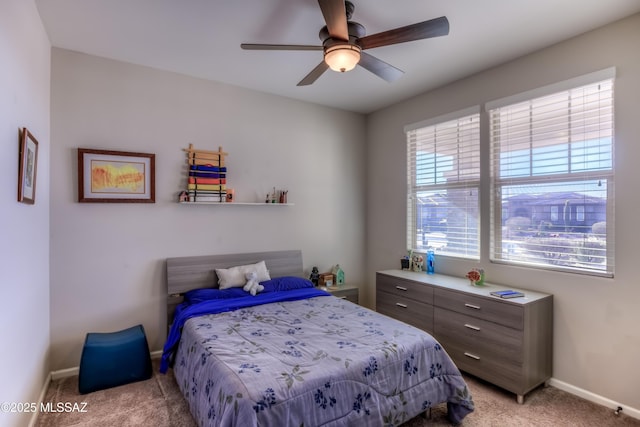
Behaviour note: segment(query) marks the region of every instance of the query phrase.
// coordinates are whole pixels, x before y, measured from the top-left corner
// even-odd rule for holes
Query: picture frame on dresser
[[[17,201],[27,204],[35,204],[37,170],[38,150],[38,141],[28,129],[25,127],[19,130],[19,155],[18,188]]]
[[[155,154],[95,149],[77,148],[78,184],[78,202],[83,203],[155,203]]]

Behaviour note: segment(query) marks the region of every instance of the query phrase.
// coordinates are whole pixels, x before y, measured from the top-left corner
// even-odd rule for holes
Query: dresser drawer
[[[385,292],[376,291],[376,311],[431,333],[433,332],[433,305],[422,303],[414,300]]]
[[[433,287],[428,285],[416,282],[392,277],[381,274],[378,274],[376,280],[376,290],[385,292],[405,298],[409,298],[428,304],[433,304]]]
[[[512,304],[502,300],[494,300],[487,298],[459,292],[442,289],[434,289],[434,305],[440,307],[464,314],[511,327],[520,330],[524,328],[524,311],[521,306]]]
[[[530,390],[530,389],[523,380],[523,370],[521,365],[514,363],[505,363],[484,355],[475,353],[456,343],[445,339],[437,339],[454,361],[456,365],[460,370],[484,379],[490,379],[490,382],[518,394],[523,394]]]
[[[352,287],[347,288],[343,288],[337,287],[339,288],[333,288],[327,289],[331,294],[339,298],[348,300],[356,304],[360,303],[359,302],[359,292],[358,288]]]
[[[473,354],[498,362],[511,363],[518,365],[523,363],[523,335],[521,331],[471,316],[440,308],[434,307],[434,335],[440,342],[449,342]]]

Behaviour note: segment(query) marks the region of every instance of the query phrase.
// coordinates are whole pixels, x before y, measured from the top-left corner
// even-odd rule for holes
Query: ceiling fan
[[[319,37],[322,42],[322,46],[308,45],[252,44],[245,43],[241,44],[241,48],[247,50],[290,50],[295,51],[322,50],[324,54],[324,60],[299,82],[296,86],[305,86],[313,83],[329,68],[335,71],[344,72],[348,71],[359,65],[381,78],[389,82],[395,81],[405,73],[401,70],[363,51],[368,49],[406,42],[447,35],[449,31],[449,23],[446,17],[442,17],[390,30],[367,36],[364,26],[351,20],[355,7],[350,1],[338,0],[318,0],[326,25],[320,30]]]

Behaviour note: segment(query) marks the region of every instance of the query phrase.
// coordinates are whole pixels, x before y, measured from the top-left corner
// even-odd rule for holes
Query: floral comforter
[[[435,339],[423,331],[347,301],[331,296],[317,296],[306,299],[275,302],[191,318],[185,322],[175,358],[174,374],[199,426],[366,426],[399,425],[435,405],[447,401],[449,418],[457,425],[473,408],[473,403],[465,382],[453,362]]]

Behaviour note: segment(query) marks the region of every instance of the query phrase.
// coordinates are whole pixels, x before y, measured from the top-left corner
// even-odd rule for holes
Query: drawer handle
[[[342,296],[338,298],[342,299],[347,299],[347,297],[345,296]]]
[[[481,329],[482,328],[473,325],[467,324],[463,325],[467,328],[477,331],[480,331]]]
[[[407,291],[407,288],[405,287],[400,286],[396,286],[396,289],[403,291]]]
[[[466,303],[465,302],[465,307],[466,307],[478,310],[482,307],[474,305]]]
[[[407,305],[400,303],[396,303],[396,305],[403,308],[407,308]]]
[[[480,360],[480,357],[470,353],[466,352],[464,352],[464,355],[468,357],[476,360]]]

